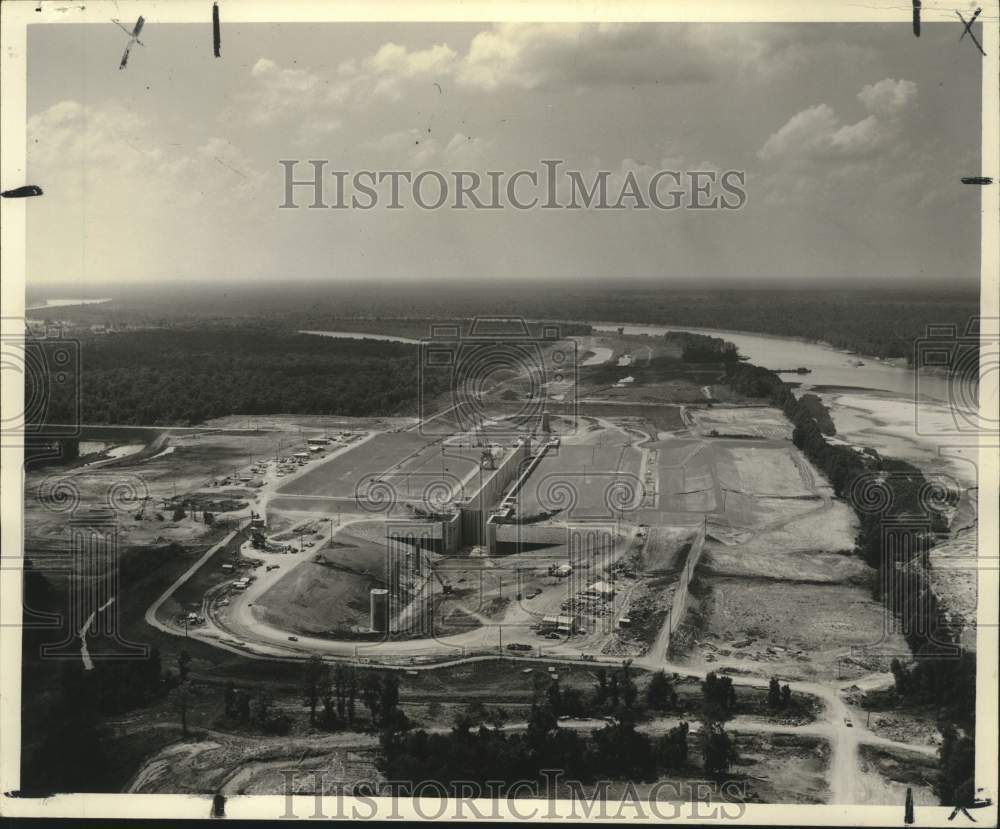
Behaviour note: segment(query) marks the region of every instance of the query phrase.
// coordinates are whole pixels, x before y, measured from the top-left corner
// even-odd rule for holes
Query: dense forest
[[[115,299],[110,303],[34,311],[28,316],[98,324],[163,326],[215,320],[264,320],[290,329],[377,330],[370,325],[391,320],[415,321],[406,335],[419,334],[428,320],[506,315],[542,319],[677,325],[759,333],[826,342],[835,347],[885,358],[911,358],[916,340],[926,335],[928,325],[953,324],[962,335],[971,319],[979,314],[979,295],[970,289],[932,292],[903,286],[899,291],[739,289],[694,290],[609,279],[601,283],[499,282],[440,283],[282,283],[278,286],[243,287],[238,291],[221,288],[105,288]]]
[[[287,412],[352,416],[373,416],[397,413],[416,398],[418,387],[418,349],[411,345],[369,340],[337,340],[308,335],[288,334],[271,328],[244,326],[234,328],[208,327],[154,329],[85,339],[81,347],[80,408],[82,423],[134,425],[186,425],[229,414],[266,414]],[[60,383],[51,377],[52,398],[47,417],[49,422],[72,422],[74,384]]]
[[[379,730],[383,752],[380,764],[388,780],[401,782],[400,791],[420,793],[424,785],[434,782],[439,793],[459,793],[463,784],[500,787],[500,791],[536,783],[542,788],[552,779],[592,783],[602,780],[653,781],[670,772],[725,781],[739,758],[734,742],[723,725],[732,715],[737,701],[731,678],[720,678],[711,672],[702,684],[701,728],[698,743],[701,767],[692,767],[688,754],[689,724],[683,720],[656,738],[635,729],[642,720],[678,710],[671,679],[663,672],[656,673],[641,696],[627,659],[620,670],[597,669],[595,686],[591,692],[576,688],[562,688],[557,678],[550,682],[541,698],[533,701],[525,730],[506,732],[509,714],[500,707],[490,711],[479,703],[478,710],[459,715],[449,733],[431,733],[414,728],[398,707],[398,680],[390,674],[383,681],[382,703],[372,724]],[[603,716],[608,723],[600,729],[584,730],[560,727],[560,717],[573,718]]]

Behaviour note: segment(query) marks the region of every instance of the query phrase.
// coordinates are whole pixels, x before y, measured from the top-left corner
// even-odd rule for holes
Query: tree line
[[[628,660],[611,673],[602,668],[596,672],[596,683],[589,693],[575,687],[563,687],[558,679],[552,679],[541,695],[533,701],[524,728],[504,729],[510,716],[501,709],[476,715],[461,714],[447,733],[415,729],[402,717],[384,720],[381,729],[382,769],[389,780],[411,782],[415,788],[425,781],[438,781],[453,793],[460,780],[484,785],[528,780],[542,782],[547,770],[558,769],[566,778],[589,784],[601,780],[653,781],[664,773],[698,773],[689,763],[689,723],[683,719],[661,736],[652,737],[636,729],[650,708],[660,714],[676,707],[677,699],[671,681],[663,671],[653,675],[642,698]],[[731,680],[710,674],[703,685],[703,725],[697,739],[702,761],[701,770],[715,779],[724,779],[739,757],[734,742],[723,726],[736,702]],[[605,726],[587,731],[561,725],[561,717],[594,717],[603,714]],[[398,680],[388,674],[382,681],[394,685]]]
[[[48,395],[44,419],[52,423],[74,423],[78,405],[82,423],[131,425],[189,425],[229,414],[274,414],[287,412],[352,416],[387,416],[413,404],[419,389],[418,349],[412,345],[371,340],[336,339],[282,332],[264,324],[238,327],[211,326],[146,330],[85,339],[80,350],[81,373],[79,378],[67,378],[58,366],[46,364],[45,378],[29,378],[32,383],[42,382]],[[424,389],[432,395],[443,390],[440,379],[428,375]]]
[[[928,481],[917,467],[904,461],[881,456],[873,450],[858,451],[850,447],[827,442],[814,404],[803,404],[776,373],[747,363],[731,367],[729,381],[736,391],[768,400],[782,409],[794,425],[793,442],[829,479],[837,496],[845,499],[856,513],[860,526],[856,539],[856,551],[877,573],[876,594],[896,617],[915,658],[909,666],[893,660],[896,692],[907,700],[935,705],[945,742],[941,750],[941,775],[938,790],[944,804],[957,793],[966,796],[972,788],[972,753],[964,741],[974,741],[976,657],[959,646],[959,635],[941,608],[927,576],[927,553],[948,530],[947,510],[956,506],[957,493],[942,492],[937,500],[928,498]],[[868,485],[875,485],[875,491],[863,492]]]

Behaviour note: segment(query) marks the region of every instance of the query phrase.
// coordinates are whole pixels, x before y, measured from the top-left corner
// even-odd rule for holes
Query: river
[[[594,331],[615,332],[620,328],[628,335],[660,336],[668,331],[695,333],[724,338],[737,346],[740,354],[756,365],[772,369],[792,369],[803,367],[810,369],[810,374],[783,374],[785,381],[799,384],[802,389],[833,387],[840,389],[862,389],[898,395],[914,401],[918,397],[948,403],[955,396],[952,384],[947,376],[920,372],[873,358],[851,355],[822,344],[760,334],[738,333],[714,329],[680,326],[609,323],[594,323]],[[419,339],[364,332],[332,331],[299,331],[306,334],[344,339],[369,339],[419,345]],[[588,362],[598,362],[596,357]]]
[[[695,327],[612,323],[593,323],[594,332],[616,332],[620,327],[626,335],[662,336],[667,330],[717,336],[733,343],[752,364],[772,369],[809,368],[810,374],[782,374],[786,381],[798,385],[798,392],[814,390],[831,410],[840,440],[876,449],[885,455],[907,459],[927,471],[945,471],[960,478],[966,486],[975,486],[979,474],[974,451],[965,443],[974,436],[975,411],[955,405],[955,385],[949,376],[922,372],[869,357],[848,354],[823,344],[773,336]],[[305,333],[338,338],[371,339],[418,344],[416,339],[359,332],[311,331]],[[979,387],[974,382],[971,387],[961,389],[961,400],[974,406]]]
[[[60,298],[56,299],[47,299],[43,304],[30,306],[25,309],[27,311],[49,309],[85,305],[106,303],[111,301],[111,298],[96,298],[92,299],[82,298]]]
[[[868,357],[848,354],[823,344],[765,335],[680,326],[597,323],[594,331],[616,332],[620,326],[625,334],[657,336],[669,330],[710,335],[732,342],[752,364],[772,369],[809,368],[810,374],[782,374],[786,381],[799,384],[798,392],[814,390],[830,409],[837,431],[837,440],[875,449],[884,455],[909,460],[927,473],[945,473],[966,488],[976,487],[979,475],[976,441],[978,382],[963,387],[946,375],[910,369]]]
[[[810,369],[811,373],[803,375],[792,374],[782,375],[786,381],[801,383],[801,388],[824,387],[854,388],[893,393],[914,399],[915,394],[941,402],[948,402],[953,394],[949,378],[941,375],[932,375],[871,358],[848,354],[822,344],[758,334],[736,333],[712,329],[676,326],[600,323],[593,326],[596,331],[615,332],[621,327],[625,334],[657,336],[669,331],[703,334],[723,338],[737,346],[739,353],[755,365],[771,369],[791,369],[802,367]],[[859,360],[865,365],[855,366]]]
[[[420,344],[421,340],[399,336],[378,334],[365,332],[299,330],[298,334],[306,334],[331,338],[344,339],[363,339],[416,345]]]

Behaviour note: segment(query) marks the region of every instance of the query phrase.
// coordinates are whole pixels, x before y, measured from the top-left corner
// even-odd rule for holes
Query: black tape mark
[[[913,32],[916,37],[920,37],[921,20],[920,19],[921,7],[922,5],[921,0],[913,0],[913,18],[912,16],[913,24]]]
[[[964,37],[967,33],[985,58],[986,53],[972,31],[971,27],[975,22],[982,10],[981,8],[977,8],[967,23],[961,13],[956,10],[956,14],[960,19],[964,25],[963,33],[960,37],[960,42]]]
[[[43,191],[41,187],[34,185],[28,185],[17,188],[0,192],[0,197],[7,198],[21,198],[34,197],[43,195]]]
[[[144,24],[144,18],[140,15],[131,31],[121,24],[116,18],[112,20],[129,35],[130,39],[124,51],[119,67],[120,71],[126,67],[129,57],[132,44],[145,45],[138,39]]]
[[[211,813],[211,818],[226,818],[225,810],[226,800],[226,796],[218,792],[213,798]]]
[[[220,58],[221,42],[221,32],[219,12],[219,7],[216,1],[213,5],[213,41],[214,55],[216,58]]]
[[[980,797],[979,793],[984,791],[983,787],[976,788],[976,793],[972,800],[962,805],[955,805],[948,819],[950,821],[954,819],[960,812],[972,822],[976,822],[969,812],[970,808],[973,810],[992,807],[992,799],[988,797]]]
[[[993,183],[993,179],[989,177],[964,177],[960,180],[963,184],[976,185],[988,185]]]

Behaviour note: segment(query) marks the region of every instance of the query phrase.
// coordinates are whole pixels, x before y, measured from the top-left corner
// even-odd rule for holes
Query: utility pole
[[[180,689],[181,703],[182,734],[185,739],[188,735],[187,722],[187,679],[182,684]]]

